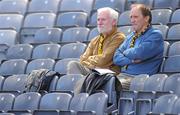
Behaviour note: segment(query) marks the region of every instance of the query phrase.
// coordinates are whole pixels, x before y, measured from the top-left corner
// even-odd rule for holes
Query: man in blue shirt
[[[151,23],[152,18],[150,9],[145,6],[146,5],[140,4],[135,4],[131,6],[130,16],[130,20],[132,25],[132,29],[135,31],[131,33],[131,34],[127,36],[125,40],[119,47],[114,54],[113,60],[114,64],[115,64],[121,67],[121,72],[122,72],[119,76],[119,77],[132,78],[129,76],[132,76],[140,74],[147,74],[151,75],[157,73],[162,62],[163,58],[163,52],[164,48],[163,41],[162,33],[159,30],[152,28]]]

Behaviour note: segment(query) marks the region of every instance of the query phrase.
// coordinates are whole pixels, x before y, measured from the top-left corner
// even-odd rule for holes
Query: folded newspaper
[[[109,73],[113,73],[114,75],[115,72],[109,69],[96,68],[92,70],[95,71],[101,74],[101,75],[104,74]]]

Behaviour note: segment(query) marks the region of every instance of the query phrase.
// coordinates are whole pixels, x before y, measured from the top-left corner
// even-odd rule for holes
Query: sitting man
[[[118,66],[122,67],[121,70],[122,73],[118,75],[119,79],[124,78],[129,79],[128,85],[130,82],[131,78],[135,75],[142,74],[147,74],[151,75],[157,73],[162,62],[163,58],[163,54],[164,46],[162,34],[159,30],[155,29],[151,26],[151,20],[152,18],[150,9],[145,6],[146,5],[140,4],[133,4],[131,8],[130,15],[130,19],[134,32],[130,33],[125,40],[119,47],[115,52],[114,55],[113,60],[114,64],[118,65]],[[129,85],[124,89],[128,89]]]
[[[69,74],[80,74],[87,75],[90,71],[91,73],[91,69],[98,68],[104,68],[109,69],[115,72],[120,72],[120,68],[119,67],[114,65],[113,62],[113,56],[116,48],[120,47],[119,46],[123,41],[125,37],[126,36],[122,33],[117,31],[118,13],[118,12],[108,7],[104,7],[106,8],[101,8],[97,10],[97,27],[100,34],[91,40],[86,50],[82,56],[81,54],[80,61],[81,62],[72,61],[68,63],[67,72]]]

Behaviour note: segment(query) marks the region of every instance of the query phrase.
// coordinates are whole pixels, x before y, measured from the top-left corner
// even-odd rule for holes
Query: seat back
[[[9,93],[0,93],[0,110],[3,111],[11,110],[12,109],[15,98],[15,96],[13,94]]]

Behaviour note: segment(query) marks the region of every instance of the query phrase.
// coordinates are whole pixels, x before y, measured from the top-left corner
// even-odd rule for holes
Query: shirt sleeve
[[[161,34],[157,32],[154,32],[151,34],[140,43],[140,45],[132,48],[130,48],[124,51],[123,53],[128,59],[133,60],[137,60],[135,59],[141,60],[142,60],[142,61],[153,57],[163,52],[163,39]]]

